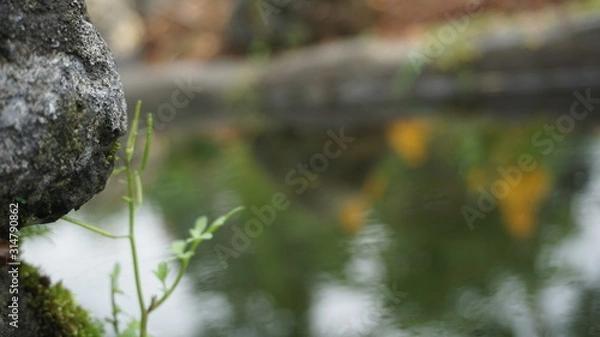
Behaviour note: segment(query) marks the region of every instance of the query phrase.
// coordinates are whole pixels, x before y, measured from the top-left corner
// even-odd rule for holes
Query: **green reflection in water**
[[[371,226],[383,225],[387,230],[386,243],[376,243],[375,259],[384,265],[383,279],[374,281],[388,293],[403,296],[383,296],[383,312],[371,316],[370,320],[380,325],[409,327],[443,321],[443,328],[464,336],[511,336],[511,330],[506,323],[485,313],[459,307],[459,300],[467,288],[483,297],[493,296],[494,286],[505,275],[516,275],[525,285],[525,304],[535,308],[530,297],[547,279],[534,264],[542,246],[547,244],[542,234],[547,223],[558,227],[564,236],[574,227],[569,204],[572,194],[582,184],[573,182],[573,172],[581,172],[580,162],[574,162],[583,146],[580,135],[571,134],[558,141],[542,132],[544,123],[534,121],[522,124],[481,119],[472,121],[447,118],[422,122],[400,121],[383,130],[346,130],[347,135],[356,139],[338,157],[329,158],[325,170],[313,173],[317,178],[307,179],[308,185],[286,183],[286,177],[302,163],[310,163],[315,154],[324,153],[324,146],[331,138],[325,129],[308,132],[275,130],[253,137],[219,141],[209,137],[196,137],[173,142],[161,173],[149,194],[161,209],[170,228],[181,236],[198,213],[214,217],[237,205],[246,205],[249,211],[199,251],[200,261],[191,274],[200,290],[216,290],[225,293],[236,311],[228,331],[211,331],[211,336],[227,336],[243,328],[260,336],[309,336],[309,312],[315,301],[314,287],[326,279],[360,287],[347,272],[349,264],[356,255],[351,241]],[[494,207],[480,207],[483,190],[492,194]],[[506,196],[493,196],[493,188],[501,183],[509,187]],[[476,211],[472,222],[465,218],[465,205]],[[527,155],[528,171],[519,167],[520,157]],[[257,298],[268,304],[254,311]],[[514,166],[519,170],[518,176],[508,169]],[[518,183],[512,184],[510,178],[519,176]],[[353,333],[363,333],[359,325]],[[395,138],[394,132],[406,133]]]

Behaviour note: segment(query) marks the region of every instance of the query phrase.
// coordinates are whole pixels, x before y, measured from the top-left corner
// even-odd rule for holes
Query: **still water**
[[[165,249],[173,239],[184,237],[198,215],[214,218],[241,204],[247,208],[200,248],[182,285],[168,303],[150,317],[153,336],[341,336],[600,336],[600,141],[591,126],[578,125],[576,131],[562,132],[550,120],[504,121],[482,118],[401,119],[379,128],[334,128],[306,131],[283,128],[246,132],[230,128],[218,129],[209,134],[157,134],[151,171],[147,173],[145,205],[138,212],[138,237],[146,295],[157,292],[160,286],[150,271],[168,255]],[[131,314],[137,313],[127,242],[103,238],[66,223],[57,223],[51,234],[28,241],[24,258],[37,264],[56,281],[60,280],[75,293],[80,303],[99,318],[110,315],[109,274],[117,260],[123,265],[121,306]],[[72,217],[89,221],[115,233],[125,232],[127,216],[118,199],[122,189],[114,178],[105,191]]]

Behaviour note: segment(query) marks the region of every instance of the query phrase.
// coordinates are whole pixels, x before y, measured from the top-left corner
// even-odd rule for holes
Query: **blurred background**
[[[172,240],[185,237],[198,215],[214,218],[242,204],[246,209],[200,248],[182,286],[168,304],[150,317],[153,336],[195,337],[212,336],[310,337],[363,336],[600,336],[600,139],[597,126],[600,106],[600,1],[427,0],[87,0],[88,12],[115,54],[131,111],[137,100],[143,100],[143,112],[155,115],[155,137],[145,181],[145,206],[140,209],[139,231],[146,292],[159,288],[150,272],[167,254],[164,249]],[[114,262],[130,263],[126,244],[101,238],[68,224],[57,224],[51,234],[28,243],[25,256],[74,291],[80,303],[99,317],[109,316],[109,273]],[[124,186],[113,178],[105,190],[73,216],[116,232],[125,231]],[[122,307],[134,315],[133,277],[124,267]]]

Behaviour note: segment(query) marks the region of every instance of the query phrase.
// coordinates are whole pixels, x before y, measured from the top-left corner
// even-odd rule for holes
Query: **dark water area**
[[[395,120],[378,127],[343,126],[309,130],[283,126],[251,131],[233,127],[216,128],[210,133],[156,134],[155,157],[146,187],[146,207],[141,209],[142,260],[149,270],[166,254],[162,247],[174,238],[184,237],[198,215],[214,218],[241,204],[247,209],[200,247],[178,296],[166,310],[157,312],[150,327],[160,336],[600,336],[600,156],[594,123],[567,113],[519,120],[444,114]],[[99,316],[106,314],[109,293],[91,289],[107,289],[108,278],[97,277],[115,261],[128,259],[119,247],[63,225],[56,230],[56,239],[71,235],[80,247],[54,247],[57,257],[44,259],[47,240],[32,241],[26,252],[51,274],[61,275],[83,304]],[[118,198],[99,196],[78,215],[114,229],[125,220]],[[95,247],[82,268],[63,268],[71,253]]]

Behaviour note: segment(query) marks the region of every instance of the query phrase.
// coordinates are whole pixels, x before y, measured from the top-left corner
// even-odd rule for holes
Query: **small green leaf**
[[[126,168],[124,167],[118,167],[113,170],[112,175],[116,175],[124,171],[125,171]]]
[[[190,235],[191,233],[192,238],[200,238],[202,234],[205,230],[207,226],[207,221],[208,221],[206,216],[201,216],[203,217],[200,217],[196,220],[194,228],[190,230]]]
[[[121,266],[120,268],[120,263],[115,263],[112,273],[110,275],[111,280],[117,280],[120,274]]]
[[[124,294],[124,292],[123,291],[119,289],[119,279],[121,268],[120,264],[119,263],[115,263],[112,273],[109,275],[111,282],[111,292],[115,294]]]
[[[205,240],[209,240],[213,238],[213,234],[209,233],[206,233],[202,234],[198,235],[200,236],[194,237],[193,236],[185,240],[189,244],[199,243]]]
[[[128,325],[126,329],[117,336],[119,337],[138,337],[140,328],[140,324],[139,321],[133,320]]]
[[[219,228],[223,226],[225,222],[229,219],[234,215],[244,210],[244,209],[243,205],[234,209],[225,215],[218,218],[212,223],[210,229],[209,227],[208,233],[213,233]]]
[[[177,241],[173,241],[171,247],[168,248],[168,250],[178,257],[183,254],[184,254],[186,249],[187,245],[186,241],[182,240],[175,240]]]
[[[135,174],[135,185],[137,204],[140,205],[141,205],[143,201],[143,189],[141,179],[139,175],[140,174]]]
[[[157,270],[153,271],[154,273],[161,282],[164,283],[168,274],[169,270],[167,263],[163,262],[162,262],[158,265]]]
[[[213,234],[209,233],[205,233],[201,235],[200,238],[204,240],[209,240],[213,238]]]
[[[139,119],[141,108],[141,101],[138,101],[135,109],[134,116],[130,130],[127,142],[126,151],[126,158],[127,162],[131,161],[134,152],[135,146],[135,141],[137,136],[139,123]]]
[[[191,259],[194,255],[194,252],[192,251],[188,251],[178,255],[178,258],[182,260],[187,260]]]
[[[147,164],[148,159],[150,150],[152,137],[153,123],[153,118],[152,114],[148,114],[147,117],[147,124],[145,144],[144,151],[141,164],[140,167],[139,172],[143,172],[144,171]]]

